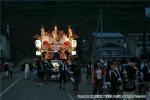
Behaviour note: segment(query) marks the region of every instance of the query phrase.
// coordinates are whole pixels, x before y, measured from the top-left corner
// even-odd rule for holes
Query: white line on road
[[[0,92],[0,97],[4,94],[17,83],[20,79],[21,78],[18,79],[15,81],[7,88],[1,93]]]
[[[71,100],[75,100],[69,92],[68,95],[71,99]]]

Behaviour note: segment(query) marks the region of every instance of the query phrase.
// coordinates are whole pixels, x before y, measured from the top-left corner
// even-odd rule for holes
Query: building
[[[3,58],[10,58],[10,44],[9,33],[8,35],[9,31],[9,26],[7,25],[6,31],[2,32],[0,35],[0,57]]]
[[[129,44],[131,44],[129,49],[131,50],[129,50],[130,52],[131,53],[138,57],[142,54],[143,54],[143,33],[127,33],[127,36]],[[150,33],[147,33],[146,36],[146,50],[147,52],[145,53],[150,54]]]
[[[93,37],[94,35],[94,40],[95,40],[93,44],[93,53],[92,55],[95,59],[95,57],[98,58],[114,57],[118,57],[118,56],[122,57],[127,56],[127,48],[126,37],[120,33],[92,33]]]
[[[93,35],[95,41],[93,43],[93,52],[92,56],[97,58],[114,57],[128,57],[133,56],[140,57],[143,53],[143,33],[126,33],[126,36],[122,35],[124,34],[118,33],[95,33],[91,34]],[[147,33],[146,36],[146,48],[147,54],[150,54],[150,33]]]

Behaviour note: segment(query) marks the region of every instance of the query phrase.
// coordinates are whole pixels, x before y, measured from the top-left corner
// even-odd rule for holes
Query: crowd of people
[[[86,69],[87,69],[86,76],[87,80],[91,80],[93,88],[93,94],[101,94],[104,92],[105,88],[107,88],[107,92],[113,95],[122,94],[130,94],[130,95],[134,94],[135,91],[138,87],[138,93],[142,93],[146,94],[146,91],[150,91],[150,61],[149,59],[145,59],[141,61],[133,57],[126,59],[113,59],[108,61],[104,63],[103,61],[99,60],[97,60],[92,66],[91,62],[88,62],[86,66],[87,66]]]
[[[91,61],[87,62],[86,67],[86,76],[87,82],[91,84],[93,91],[91,91],[93,95],[108,93],[113,95],[122,94],[130,94],[130,95],[134,94],[135,90],[137,91],[138,89],[138,93],[145,93],[150,90],[150,59],[147,59],[139,60],[133,57],[126,59],[112,59],[105,62],[101,60],[96,60],[93,64]],[[82,77],[81,68],[85,68],[82,66],[78,60],[75,60],[71,63],[66,60],[62,60],[58,62],[60,66],[55,66],[53,65],[51,61],[46,60],[36,59],[35,61],[31,63],[32,62],[27,61],[23,63],[20,70],[24,73],[24,79],[28,79],[32,78],[35,80],[36,84],[38,87],[43,85],[43,83],[47,83],[47,85],[52,78],[53,72],[54,67],[58,67],[59,68],[55,69],[57,73],[59,85],[58,88],[59,90],[63,89],[64,91],[66,88],[66,80],[70,80],[72,84],[74,94],[77,95],[79,91],[79,84],[81,80]],[[5,74],[5,78],[12,78],[12,71],[13,63],[10,61],[4,60],[6,61],[2,64]]]
[[[32,62],[27,61],[24,63],[22,65],[20,70],[24,73],[24,79],[27,79],[25,80],[32,78],[36,81],[36,84],[38,87],[43,85],[45,83],[49,84],[48,83],[54,79],[52,79],[53,77],[51,76],[55,75],[55,78],[58,77],[59,86],[58,87],[59,90],[63,89],[64,91],[66,88],[66,82],[67,80],[71,80],[73,88],[74,93],[77,94],[80,80],[81,80],[81,67],[78,61],[76,60],[71,63],[70,63],[66,60],[62,60],[57,62],[59,66],[53,65],[51,61],[46,60],[36,59],[35,61],[31,63]]]
[[[135,90],[139,89],[138,90],[139,94],[144,92],[149,91],[150,83],[150,60],[146,59],[145,59],[141,61],[133,57],[132,58],[124,59],[113,59],[106,62],[100,60],[96,60],[95,63],[93,63],[89,61],[86,65],[86,78],[88,83],[91,83],[92,88],[93,86],[93,92],[92,90],[93,95],[99,94],[103,94],[107,87],[107,93],[114,95],[119,94],[133,94]],[[77,94],[79,90],[79,84],[81,80],[81,67],[83,67],[77,60],[73,61],[70,65],[67,60],[62,60],[59,64],[58,68],[59,84],[58,89],[61,90],[61,89],[65,90],[66,88],[66,82],[67,80],[71,80],[73,86],[73,90],[75,94]],[[52,63],[48,61],[36,60],[35,64],[32,64],[27,62],[23,64],[22,70],[24,70],[24,75],[25,79],[28,79],[30,75],[31,77],[31,72],[33,73],[33,77],[36,81],[37,82],[37,86],[39,86],[44,83],[42,82],[47,82],[47,83],[51,80],[53,72],[53,67]]]

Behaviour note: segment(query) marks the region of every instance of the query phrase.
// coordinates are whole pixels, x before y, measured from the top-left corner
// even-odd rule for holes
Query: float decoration
[[[74,55],[75,56],[77,55],[76,51],[77,43],[76,39],[79,37],[75,34],[73,34],[73,32],[70,26],[68,27],[68,31],[66,35],[63,31],[59,31],[57,28],[57,26],[55,26],[53,31],[51,32],[46,32],[43,26],[42,26],[41,30],[41,34],[40,35],[38,34],[33,37],[37,40],[35,40],[35,44],[37,51],[36,49],[36,54],[37,56],[41,56],[45,59],[50,59],[48,60],[56,59],[54,60],[65,59],[72,59]]]

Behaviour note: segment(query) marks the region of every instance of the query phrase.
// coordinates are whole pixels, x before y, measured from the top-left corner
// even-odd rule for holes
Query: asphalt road
[[[66,86],[66,90],[59,90],[58,87],[59,86],[58,82],[51,82],[48,84],[43,84],[42,86],[38,87],[37,88],[35,81],[34,83],[33,79],[26,80],[21,77],[20,73],[18,73],[14,75],[13,79],[1,79],[1,86],[0,90],[1,90],[0,94],[1,100],[77,100],[77,98],[73,93],[72,89],[72,85],[70,81],[67,82]],[[91,86],[87,84],[85,80],[84,75],[83,76],[83,77],[79,87],[79,94],[91,94],[91,90],[92,90]]]
[[[66,90],[60,90],[58,89],[59,83],[57,82],[49,82],[49,84],[43,84],[42,86],[38,87],[36,86],[36,82],[31,79],[26,80],[23,78],[21,73],[17,73],[13,75],[13,79],[0,79],[0,100],[94,100],[85,98],[87,99],[80,98],[80,99],[75,96],[72,90],[72,84],[69,80],[66,84]],[[85,78],[85,74],[82,74],[82,79],[79,86],[79,95],[91,95],[92,93],[92,86],[88,83],[87,82]],[[143,99],[137,99],[140,100],[145,100]],[[102,99],[105,100],[109,100],[107,99]],[[149,100],[148,98],[147,100]]]

